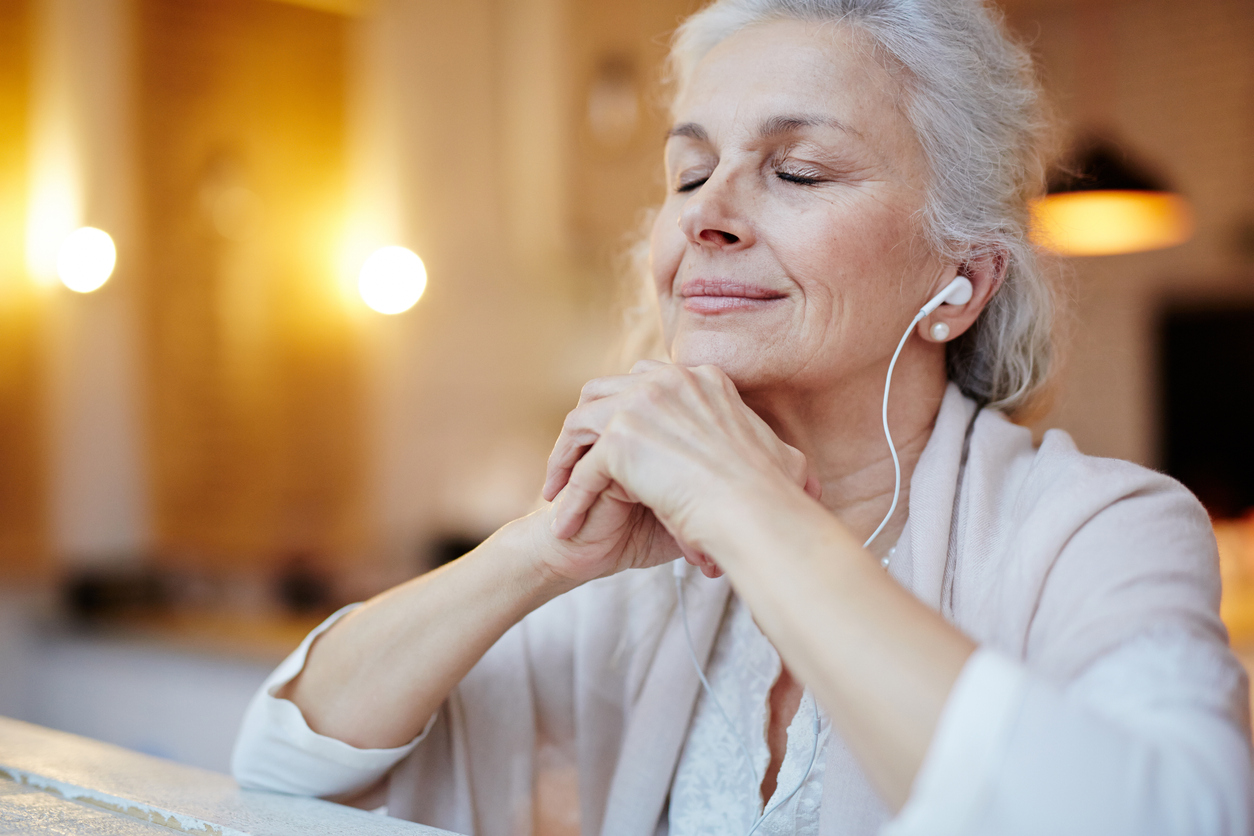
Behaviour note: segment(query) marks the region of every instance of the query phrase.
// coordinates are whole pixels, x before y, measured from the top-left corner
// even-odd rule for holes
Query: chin
[[[671,361],[678,365],[689,366],[713,365],[721,369],[736,385],[741,391],[768,383],[771,377],[778,375],[780,364],[772,360],[760,342],[745,335],[716,331],[698,331],[698,332],[678,335],[670,346]]]

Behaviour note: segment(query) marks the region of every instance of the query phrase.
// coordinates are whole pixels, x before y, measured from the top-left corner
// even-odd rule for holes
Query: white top
[[[979,644],[954,685],[906,805],[895,817],[885,808],[839,735],[830,731],[824,746],[819,836],[973,836],[1053,834],[1224,834],[1248,836],[1254,829],[1247,678],[1229,650],[1217,612],[1219,585],[1215,545],[1204,510],[1178,483],[1134,465],[1080,455],[1065,435],[1051,430],[1037,449],[1029,432],[987,409],[981,413],[951,385],[912,479],[908,525],[888,571],[900,583]],[[325,796],[369,785],[390,769],[389,810],[407,818],[481,836],[525,834],[546,766],[534,756],[542,734],[560,742],[577,768],[580,814],[586,835],[649,836],[668,824],[667,801],[676,803],[675,820],[699,807],[684,801],[691,770],[705,725],[698,684],[674,607],[672,570],[665,566],[596,580],[543,606],[506,633],[450,696],[421,745],[363,751],[312,733],[295,707],[272,693],[301,669],[311,637],[269,678],[248,709],[232,763],[241,785]],[[697,656],[708,663],[721,635],[730,584],[693,576],[684,589]],[[743,797],[756,807],[755,787]]]
[[[669,836],[722,836],[747,834],[763,811],[759,788],[771,757],[766,737],[769,695],[782,670],[781,657],[756,624],[748,608],[735,596],[706,669],[707,678],[726,719],[707,693],[701,693],[672,787],[669,811]],[[777,778],[777,787],[764,809],[775,808],[755,832],[764,836],[817,836],[826,747],[831,722],[819,711],[819,733],[813,766],[806,775],[816,745],[814,718],[818,707],[808,688],[788,728],[785,756]],[[804,784],[786,802],[779,804],[804,779]],[[747,763],[745,745],[754,763]]]
[[[1228,658],[1211,643],[1185,634],[1167,634],[1135,640],[1103,658],[1064,690],[1034,685],[1025,666],[989,649],[980,649],[969,660],[952,691],[908,803],[880,836],[950,836],[1009,833],[1035,806],[1063,799],[1075,809],[1089,810],[1094,823],[1110,819],[1111,811],[1103,786],[1069,784],[1067,765],[1077,757],[1117,764],[1138,732],[1163,742],[1184,741],[1200,752],[1230,749],[1235,743],[1226,719],[1213,711],[1221,682],[1232,675]],[[233,772],[242,785],[301,795],[333,796],[372,784],[413,750],[432,727],[403,748],[362,750],[311,731],[295,704],[272,695],[302,669],[311,641],[356,605],[350,605],[327,619],[269,677],[248,708],[236,745]],[[751,779],[741,765],[744,758],[721,717],[702,693],[672,788],[669,836],[747,834],[759,812],[759,778]],[[736,598],[717,640],[707,677],[752,749],[760,777],[769,756],[764,737],[765,699],[779,671],[779,655],[757,628],[745,606]],[[1004,778],[998,769],[1013,739],[1020,713],[1031,710],[1038,715],[1026,732],[1040,739],[1058,735],[1032,773],[1011,793],[1023,807],[987,811],[987,799]],[[803,789],[760,827],[757,834],[816,834],[830,724],[821,712],[820,753]],[[808,760],[812,736],[812,700],[808,691],[789,729],[786,755],[777,785],[790,791]],[[1182,806],[1179,820],[1154,820],[1109,831],[1141,835],[1187,833],[1192,811]],[[1177,764],[1180,804],[1204,804],[1211,790],[1184,764]],[[1142,745],[1133,761],[1139,770],[1172,769],[1172,764],[1159,762],[1155,745]],[[1245,823],[1216,819],[1205,833],[1240,834]],[[1161,698],[1146,703],[1146,689],[1159,692]],[[1056,784],[1058,795],[1039,790]]]

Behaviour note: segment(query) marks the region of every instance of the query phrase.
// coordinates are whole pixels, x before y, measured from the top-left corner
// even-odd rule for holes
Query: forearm
[[[502,635],[529,612],[570,587],[539,571],[524,522],[508,525],[465,557],[377,596],[333,626],[312,646],[304,670],[278,694],[295,702],[312,730],[359,748],[390,748],[403,745],[417,736],[451,690]]]
[[[884,798],[896,808],[904,802],[926,753],[949,693],[975,645],[896,583],[831,514],[788,485],[765,500],[753,496],[753,512],[732,514],[710,550],[794,674],[814,692]]]

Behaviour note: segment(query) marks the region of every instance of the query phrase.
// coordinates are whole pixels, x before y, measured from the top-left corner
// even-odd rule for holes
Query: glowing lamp
[[[377,250],[367,258],[361,269],[358,279],[358,290],[363,300],[371,309],[384,314],[399,314],[411,308],[423,294],[427,283],[427,274],[422,260],[412,250],[399,246],[389,246]]]
[[[1159,249],[1185,243],[1193,233],[1192,213],[1187,199],[1170,191],[1156,176],[1132,162],[1114,145],[1102,140],[1092,140],[1084,145],[1062,172],[1051,177],[1048,194],[1034,203],[1032,210],[1032,235],[1036,243],[1062,255],[1073,256],[1113,255]]]
[[[80,293],[88,293],[101,287],[111,275],[116,264],[117,253],[113,240],[105,231],[90,227],[82,227],[69,234],[60,245],[57,256],[57,272],[60,279],[67,288]]]
[[[1039,243],[1063,255],[1084,256],[1117,254],[1151,250],[1178,245],[1187,241],[1193,231],[1189,203],[1178,195],[1166,192],[1112,191],[1088,191],[1051,195],[1038,201],[1033,210],[1035,235]]]

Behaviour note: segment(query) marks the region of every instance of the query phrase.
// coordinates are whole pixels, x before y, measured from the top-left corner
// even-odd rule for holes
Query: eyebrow
[[[861,137],[861,133],[845,123],[833,118],[805,114],[800,115],[783,115],[771,117],[760,123],[758,130],[759,135],[763,137],[773,137],[781,134],[792,133],[809,127],[829,127]]]
[[[682,123],[671,128],[668,132],[667,139],[675,137],[686,137],[699,142],[708,142],[708,132],[702,127],[695,123],[690,122],[686,123]]]
[[[830,127],[859,137],[863,135],[854,128],[838,120],[829,117],[801,114],[803,115],[780,115],[767,118],[759,124],[758,133],[763,139],[794,132],[811,127]],[[698,123],[688,122],[674,126],[668,131],[667,138],[686,137],[699,142],[709,142],[708,132]]]

